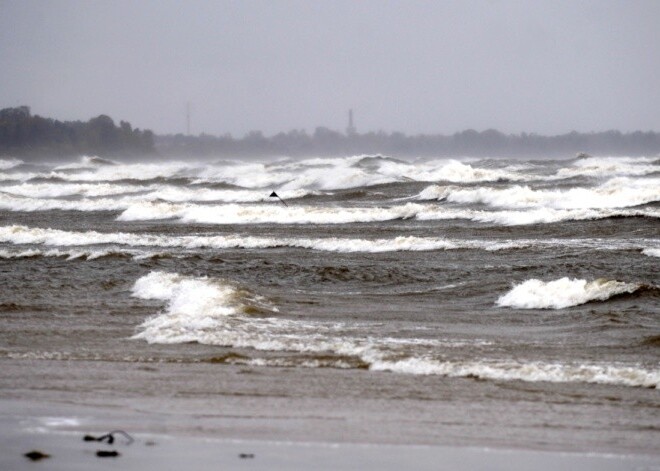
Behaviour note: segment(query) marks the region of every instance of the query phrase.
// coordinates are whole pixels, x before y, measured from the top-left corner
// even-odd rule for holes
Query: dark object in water
[[[241,453],[240,455],[239,453],[239,458],[244,459],[250,459],[255,457],[256,456],[252,453]]]
[[[109,457],[116,457],[120,456],[120,453],[114,450],[109,451],[103,450],[99,450],[96,452],[96,456],[100,458]]]
[[[43,459],[50,458],[50,455],[41,452],[37,450],[32,451],[24,454],[24,456],[33,461],[39,461]]]
[[[284,205],[288,207],[288,206],[279,196],[274,190],[269,196],[270,197],[278,198]]]
[[[83,437],[83,441],[97,441],[101,442],[106,440],[108,444],[113,444],[115,439],[113,434],[121,434],[125,436],[128,440],[126,444],[128,445],[132,444],[134,440],[130,435],[125,432],[121,430],[116,430],[108,433],[104,435],[97,437],[90,435],[86,435]]]

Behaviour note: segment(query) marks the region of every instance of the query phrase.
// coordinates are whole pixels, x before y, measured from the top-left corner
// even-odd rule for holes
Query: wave
[[[182,187],[171,185],[131,185],[112,183],[83,183],[25,182],[20,184],[1,187],[1,191],[5,194],[35,199],[54,198],[77,196],[93,198],[97,197],[133,194],[140,194],[130,202],[145,201],[194,202],[216,201],[223,202],[263,202],[271,200],[267,191],[259,191],[235,189],[212,189],[189,187]],[[282,198],[288,200],[302,198],[311,194],[318,194],[318,192],[302,190],[286,191],[279,192]]]
[[[613,178],[595,188],[574,188],[566,190],[535,190],[527,186],[515,186],[504,189],[482,187],[466,189],[433,185],[424,189],[418,194],[417,199],[422,200],[444,200],[455,203],[466,204],[483,204],[494,207],[518,209],[531,208],[574,209],[595,209],[632,207],[660,201],[660,179],[645,179]]]
[[[267,163],[251,161],[195,162],[172,161],[148,163],[120,163],[93,157],[84,157],[79,162],[42,169],[13,173],[10,179],[24,181],[36,178],[57,179],[70,182],[153,182],[186,179],[190,182],[210,184],[225,184],[248,189],[314,190],[325,191],[348,189],[400,182],[444,182],[460,184],[507,182],[553,181],[581,177],[609,178],[623,176],[646,176],[660,171],[654,159],[638,158],[592,158],[569,161],[545,161],[543,165],[503,160],[494,162],[486,160],[469,161],[452,159],[439,159],[409,162],[384,157],[364,156],[271,161]],[[0,181],[10,177],[1,173],[20,164],[19,160],[1,160],[0,165]]]
[[[516,380],[532,382],[593,383],[639,387],[656,388],[660,387],[660,371],[647,369],[635,366],[621,366],[580,363],[569,364],[555,363],[511,361],[438,361],[420,358],[412,358],[391,362],[382,362],[372,365],[370,369],[413,374],[476,378],[500,381],[507,381]]]
[[[45,199],[40,199],[11,195],[0,191],[0,210],[23,212],[30,212],[60,210],[73,211],[83,211],[87,212],[96,211],[117,211],[124,210],[139,200],[139,197],[133,196],[126,196],[114,199],[108,198],[73,200]]]
[[[175,162],[120,164],[101,164],[90,158],[77,163],[55,167],[48,171],[12,175],[12,179],[25,181],[36,178],[54,178],[66,181],[88,182],[145,181],[187,178],[195,183],[216,184],[221,183],[248,189],[258,189],[275,188],[283,190],[339,190],[411,181],[468,183],[529,180],[529,176],[523,171],[501,169],[481,168],[456,160],[441,160],[411,163],[392,159],[376,159],[372,157],[356,156],[352,157],[283,161],[267,163],[251,162],[223,162],[218,164]]]
[[[660,257],[660,248],[645,248],[647,249],[643,249],[642,253],[645,255],[652,257]]]
[[[94,231],[79,232],[54,229],[34,228],[18,225],[0,227],[0,241],[16,244],[38,244],[56,246],[76,246],[106,244],[155,247],[175,247],[188,249],[259,248],[268,248],[291,247],[336,252],[369,252],[414,251],[465,249],[479,249],[493,251],[526,248],[543,248],[560,246],[596,250],[638,250],[650,242],[644,239],[638,240],[564,239],[475,240],[463,239],[428,238],[409,236],[402,236],[386,239],[324,238],[284,238],[231,235],[221,236],[170,236],[150,234],[117,233],[102,233]]]
[[[354,324],[310,322],[277,317],[278,309],[268,301],[227,281],[203,277],[188,277],[177,274],[154,271],[138,279],[133,286],[133,297],[165,301],[165,309],[141,324],[132,338],[163,344],[198,342],[204,344],[269,352],[290,352],[287,357],[250,358],[244,355],[233,354],[214,360],[221,363],[246,363],[263,366],[293,366],[355,368],[423,375],[434,374],[446,376],[475,377],[496,380],[550,381],[559,382],[588,382],[649,387],[657,387],[660,382],[660,372],[646,370],[637,367],[587,364],[550,364],[509,360],[458,360],[448,361],[440,359],[447,348],[464,347],[471,342],[430,339],[375,337],[369,326],[363,326],[370,334],[356,337]],[[259,315],[255,315],[255,305]]]
[[[93,260],[106,257],[130,257],[136,260],[140,260],[152,258],[160,258],[182,256],[179,254],[173,254],[166,252],[162,252],[130,250],[125,250],[117,248],[109,248],[107,249],[70,249],[66,250],[60,249],[38,250],[40,249],[12,250],[0,249],[0,258],[7,259],[16,259],[45,257],[64,258],[68,260]]]
[[[625,240],[583,239],[526,239],[504,240],[456,239],[407,236],[400,236],[387,239],[329,238],[298,238],[246,236],[238,235],[176,236],[117,232],[105,233],[94,231],[68,231],[46,228],[33,228],[21,225],[10,226],[0,226],[0,242],[15,244],[27,244],[66,247],[111,244],[123,246],[193,249],[230,249],[234,248],[261,249],[288,247],[333,252],[365,252],[424,251],[468,249],[493,251],[532,248],[546,248],[567,247],[594,250],[644,250],[654,240],[640,239]]]
[[[82,156],[78,162],[64,165],[60,165],[54,168],[54,171],[89,169],[91,169],[102,166],[116,166],[120,163],[111,160],[102,158],[97,156]]]
[[[132,290],[133,296],[143,299],[151,299],[167,301],[167,308],[165,312],[151,318],[140,325],[141,332],[134,335],[133,339],[144,339],[152,343],[180,343],[195,342],[211,344],[222,344],[229,335],[240,339],[240,328],[249,323],[240,321],[240,314],[251,312],[257,298],[223,281],[203,278],[184,277],[174,273],[152,272],[137,280]],[[261,302],[258,307],[261,311],[266,303]],[[272,313],[277,311],[276,307],[269,306]],[[231,316],[238,317],[232,321]]]
[[[526,309],[561,309],[579,305],[594,301],[604,301],[614,296],[626,293],[632,293],[643,287],[639,284],[619,282],[613,280],[599,279],[590,282],[580,279],[571,279],[565,277],[554,281],[546,282],[536,279],[531,279],[513,287],[509,292],[499,298],[496,302],[499,306]]]
[[[7,170],[11,169],[20,165],[24,163],[24,162],[18,159],[10,158],[8,159],[0,159],[0,171]]]
[[[556,174],[557,178],[571,178],[579,176],[601,178],[609,178],[614,175],[619,176],[640,176],[649,175],[660,171],[660,167],[655,158],[649,157],[587,157],[577,159],[569,166],[558,170]]]
[[[464,219],[476,222],[510,226],[560,222],[575,220],[591,220],[615,217],[660,217],[660,209],[652,208],[629,209],[621,208],[577,209],[563,209],[539,208],[527,210],[488,211],[471,209],[451,208],[429,204],[408,203],[400,205],[376,207],[281,206],[275,205],[238,205],[232,204],[218,205],[173,204],[162,202],[142,202],[132,204],[117,217],[119,221],[178,219],[180,222],[225,225],[250,224],[341,224],[379,222],[410,219],[428,220],[443,220]]]
[[[149,190],[149,188],[127,185],[122,185],[102,183],[86,183],[82,184],[60,183],[30,183],[15,185],[10,185],[1,187],[1,192],[11,195],[37,199],[50,198],[57,198],[73,196],[95,197],[127,194],[132,193],[142,193]]]
[[[327,355],[301,355],[281,357],[252,358],[244,355],[230,354],[226,356],[210,359],[209,362],[267,367],[361,369],[416,375],[435,375],[449,377],[470,378],[497,381],[514,381],[568,383],[591,383],[653,388],[660,388],[660,372],[634,366],[621,366],[590,364],[569,364],[537,362],[480,360],[470,361],[445,361],[413,357],[395,361],[379,361],[369,363],[356,356]]]

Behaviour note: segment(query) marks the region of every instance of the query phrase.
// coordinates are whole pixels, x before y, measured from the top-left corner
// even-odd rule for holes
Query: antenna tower
[[[347,135],[352,135],[356,134],[356,129],[354,125],[353,114],[353,110],[349,109],[348,117],[349,119],[348,126],[346,130]]]
[[[189,101],[186,105],[186,122],[187,128],[186,126],[187,134],[188,135],[190,135],[190,116],[191,114],[190,109],[190,105]]]

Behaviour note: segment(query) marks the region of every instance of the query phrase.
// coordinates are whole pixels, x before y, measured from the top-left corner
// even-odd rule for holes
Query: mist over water
[[[255,368],[269,376],[286,369],[324,376],[329,371],[344,371],[366,389],[373,374],[403,375],[410,378],[435,377],[460,389],[503,387],[498,396],[505,403],[518,400],[507,388],[526,383],[548,394],[580,388],[607,393],[617,401],[639,401],[656,408],[660,372],[657,351],[660,237],[660,167],[657,159],[596,157],[543,161],[426,159],[406,162],[372,155],[302,160],[138,163],[128,164],[90,158],[67,164],[26,164],[19,160],[0,160],[0,307],[4,320],[0,336],[0,358],[6,361],[44,360],[59,365],[71,360],[139,364],[169,363],[203,365],[208,369]],[[628,415],[625,407],[607,419],[614,428]],[[651,427],[652,417],[636,419],[634,427]],[[646,437],[640,432],[632,446],[645,447]]]

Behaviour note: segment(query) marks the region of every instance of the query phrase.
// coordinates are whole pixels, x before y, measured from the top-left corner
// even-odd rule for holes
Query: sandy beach
[[[427,470],[552,470],[559,469],[602,470],[660,470],[660,457],[640,454],[617,454],[561,452],[482,447],[370,444],[290,441],[276,437],[269,441],[245,440],[220,437],[148,433],[144,427],[129,431],[134,440],[130,445],[120,433],[114,433],[115,443],[83,442],[84,434],[101,435],[128,419],[111,408],[72,406],[2,400],[0,404],[0,468],[4,470],[104,470],[111,469],[134,470],[173,470],[188,469],[201,471],[222,469],[251,470],[361,470],[365,469],[394,470],[406,469]],[[34,463],[25,457],[25,453],[36,450],[50,456]],[[95,456],[98,450],[119,452],[119,456],[102,458]]]
[[[470,443],[446,445],[436,436],[437,444],[398,444],[378,442],[387,439],[388,432],[365,429],[380,425],[366,414],[354,423],[342,423],[344,441],[328,440],[327,437],[341,438],[324,417],[305,416],[304,409],[298,417],[289,409],[289,417],[265,416],[256,408],[251,412],[244,407],[235,414],[185,414],[175,409],[182,404],[162,397],[149,399],[113,398],[105,396],[97,400],[89,398],[77,404],[62,401],[11,399],[0,399],[0,470],[102,470],[111,469],[134,470],[209,470],[226,469],[267,470],[396,470],[405,469],[428,470],[554,470],[558,469],[651,471],[660,469],[660,456],[641,452],[615,452],[564,451],[560,449],[531,449],[477,445]],[[113,433],[114,443],[82,441],[85,434],[98,437],[116,430],[126,431],[134,440],[131,444],[121,433]],[[23,455],[37,450],[50,456],[34,463]],[[120,456],[99,458],[96,451],[116,451]],[[364,436],[374,442],[359,443],[360,427]],[[304,439],[299,430],[308,430],[308,440]]]

